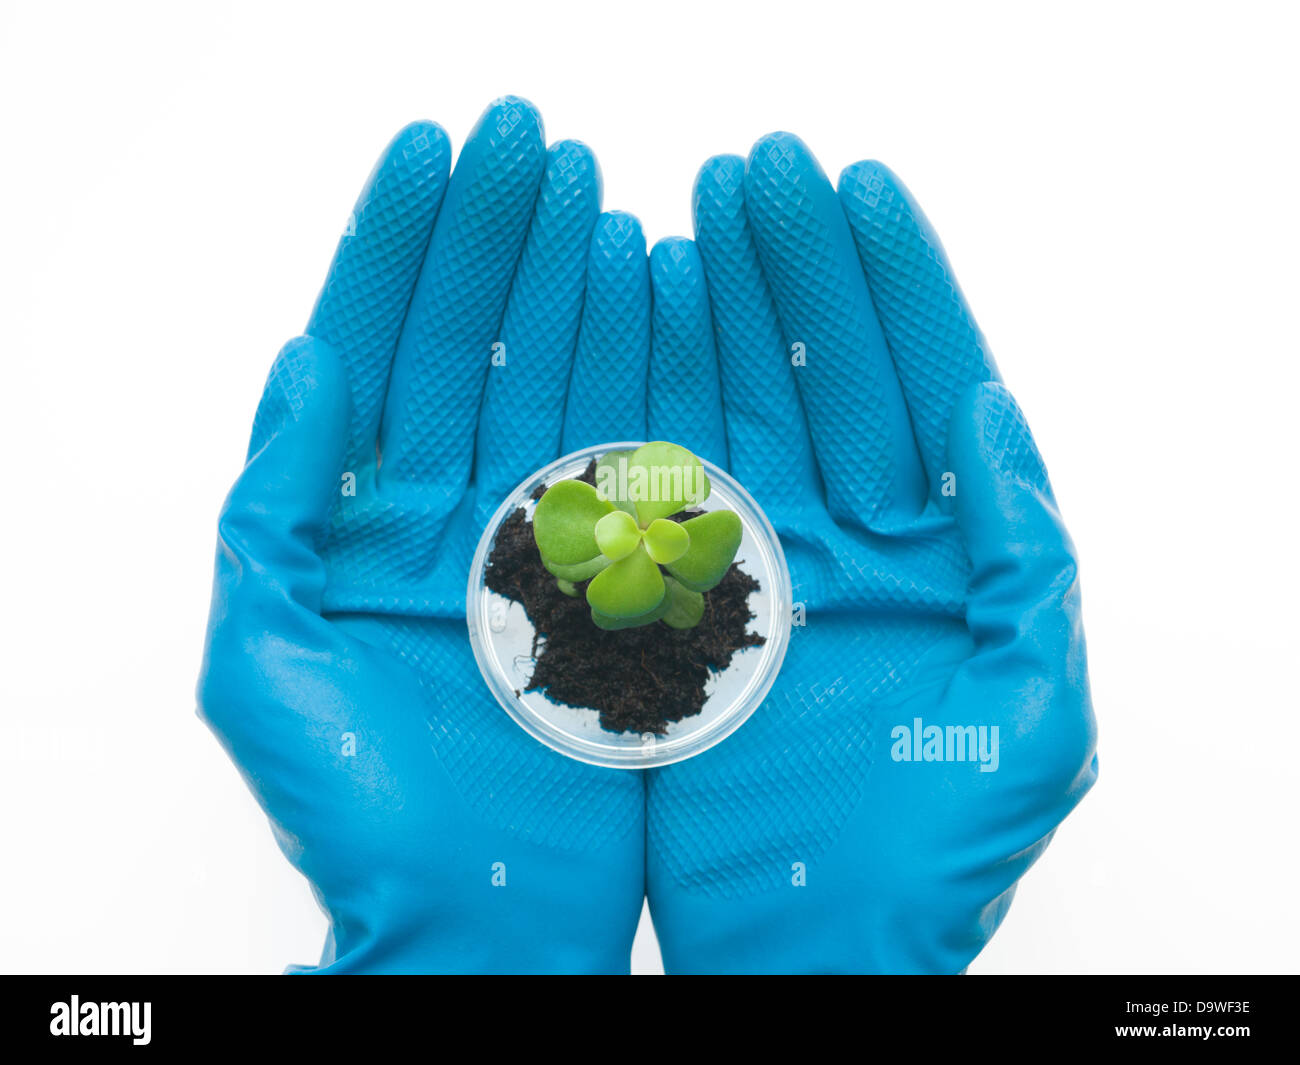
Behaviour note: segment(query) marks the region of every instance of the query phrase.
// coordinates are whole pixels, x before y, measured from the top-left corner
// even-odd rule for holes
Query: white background
[[[1296,482],[1297,290],[1297,19],[1281,5],[796,3],[392,4],[89,5],[4,3],[0,23],[4,226],[0,228],[0,349],[3,353],[2,654],[0,969],[15,971],[273,971],[318,957],[324,922],[225,756],[192,714],[218,507],[241,462],[253,410],[277,346],[301,329],[354,196],[390,133],[417,116],[440,120],[458,145],[490,98],[513,91],[539,104],[552,138],[582,137],[602,158],[607,205],[639,212],[651,238],[689,231],[689,186],[700,161],[780,127],[799,132],[833,175],[856,158],[879,157],[905,177],[938,228],[1007,378],[1027,411],[1081,551],[1102,765],[1100,781],[1023,884],[1005,925],[972,972],[1295,971],[1297,956]],[[634,967],[654,972],[659,956],[644,922]]]

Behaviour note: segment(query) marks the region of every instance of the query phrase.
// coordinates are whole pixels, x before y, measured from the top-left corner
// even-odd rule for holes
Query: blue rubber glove
[[[306,876],[331,924],[321,971],[625,972],[644,894],[644,779],[637,774],[589,767],[545,749],[502,714],[480,677],[467,640],[464,594],[471,553],[487,518],[511,487],[569,446],[607,438],[608,428],[564,401],[571,373],[592,373],[598,351],[644,372],[650,347],[648,263],[639,225],[627,215],[599,215],[599,171],[588,148],[572,141],[545,147],[540,118],[526,101],[506,98],[490,106],[464,147],[450,180],[448,139],[435,124],[410,125],[389,146],[360,197],[304,336],[287,343],[274,364],[256,418],[247,463],[222,512],[210,630],[199,688],[201,714],[228,750],[268,816],[285,855]],[[641,394],[617,432],[640,437],[646,428]]]
[[[700,757],[650,773],[648,796],[647,884],[655,925],[669,972],[961,972],[998,928],[1020,879],[1096,777],[1095,730],[1089,696],[1074,553],[1027,425],[996,370],[932,229],[901,184],[880,164],[862,163],[845,170],[837,193],[799,140],[779,133],[759,141],[748,159],[715,157],[699,173],[695,195],[697,241],[663,241],[650,255],[655,304],[649,435],[679,441],[727,467],[758,498],[781,536],[806,624],[796,624],[784,667],[767,701],[733,737]]]

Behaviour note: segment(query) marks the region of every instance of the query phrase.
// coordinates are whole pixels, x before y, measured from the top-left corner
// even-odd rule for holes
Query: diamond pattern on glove
[[[697,238],[704,267],[715,331],[725,412],[730,470],[763,506],[771,520],[805,507],[816,479],[805,418],[776,311],[748,224],[743,195],[744,162],[737,156],[712,159],[701,171],[695,187],[694,204]],[[783,461],[772,461],[772,455],[784,453]]]
[[[451,151],[446,135],[435,125],[420,122],[400,132],[374,171],[352,214],[306,332],[331,344],[343,359],[348,373],[353,413],[345,468],[354,469],[374,459],[375,443],[393,355],[446,184]]]
[[[303,410],[309,377],[314,362],[300,342],[294,341],[286,345],[278,355],[269,374],[254,420],[248,453],[250,457],[262,449],[274,434],[286,423],[297,420]]]
[[[832,499],[868,499],[876,511],[888,506],[893,497],[895,456],[881,368],[869,354],[874,342],[865,327],[862,304],[847,272],[839,268],[837,251],[819,216],[817,199],[802,185],[789,138],[767,140],[747,172],[746,209],[753,222],[764,273],[769,278],[787,341],[807,343],[807,365],[800,370],[815,381],[829,363],[852,357],[856,386],[851,395],[820,403],[811,430],[820,457],[833,451],[839,457],[832,463],[821,460],[821,471]],[[844,351],[816,350],[817,337],[833,337]]]
[[[493,143],[463,185],[458,185],[459,167],[434,235],[401,339],[385,414],[397,424],[384,427],[383,440],[396,446],[397,455],[385,455],[381,476],[407,482],[439,482],[451,488],[466,485],[479,405],[447,403],[446,396],[480,396],[493,344],[498,338],[505,301],[532,213],[545,161],[545,146],[526,109],[514,104],[497,115],[499,143]]]
[[[928,620],[864,625],[855,619],[818,616],[807,631],[795,630],[783,670],[771,694],[748,722],[721,747],[651,776],[648,793],[649,840],[659,860],[682,889],[714,898],[736,898],[787,886],[793,862],[813,863],[831,847],[860,802],[875,753],[872,749],[873,707],[907,682],[920,657],[961,626]]]
[[[413,618],[383,620],[382,629],[391,647],[413,670],[434,708],[428,721],[433,750],[465,800],[479,815],[500,829],[539,845],[584,852],[623,837],[639,823],[642,813],[642,783],[636,774],[579,764],[521,736],[517,725],[507,717],[483,687],[460,622]]]
[[[949,423],[956,398],[968,384],[996,378],[997,372],[984,340],[967,309],[936,237],[888,171],[874,163],[860,163],[847,169],[840,179],[840,194],[867,277],[876,311],[883,327],[908,404],[914,432],[932,482],[945,470]]]
[[[712,320],[698,252],[691,241],[675,239],[660,242],[651,254],[651,274],[653,286],[653,341],[649,375],[647,436],[673,441],[725,469],[728,465],[727,444]]]
[[[984,388],[980,400],[984,408],[983,446],[992,466],[1036,489],[1050,493],[1050,485],[1045,465],[1022,412],[1008,391],[1001,388]]]
[[[586,298],[566,409],[563,452],[618,440],[644,440],[646,433],[646,394],[651,332],[651,297],[645,242],[639,220],[623,212],[607,212],[598,220],[588,261]]]
[[[566,393],[584,298],[588,248],[599,200],[599,171],[594,157],[586,146],[573,141],[552,147],[544,184],[515,277],[501,332],[505,362],[490,369],[479,424],[476,476],[483,503],[491,513],[510,489],[536,469],[558,457]]]

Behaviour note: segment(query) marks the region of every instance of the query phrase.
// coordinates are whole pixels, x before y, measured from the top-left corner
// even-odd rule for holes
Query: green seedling
[[[543,563],[565,595],[578,596],[577,584],[587,580],[586,598],[595,624],[609,630],[641,626],[659,621],[679,630],[696,626],[704,615],[704,594],[718,584],[733,562],[743,536],[739,516],[728,510],[713,510],[679,522],[671,519],[686,509],[704,504],[712,490],[700,459],[681,446],[657,440],[632,451],[609,452],[597,462],[595,486],[576,480],[557,481],[539,499],[533,518],[533,532]]]

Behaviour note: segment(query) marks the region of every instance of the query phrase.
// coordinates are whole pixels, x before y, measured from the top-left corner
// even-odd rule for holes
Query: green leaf
[[[647,551],[653,560],[663,566],[676,561],[684,555],[689,547],[690,537],[683,525],[665,518],[654,519],[645,532],[644,537]]]
[[[669,517],[692,505],[700,505],[708,498],[711,488],[700,460],[685,448],[668,442],[656,441],[640,446],[627,460],[628,495],[635,506],[638,523],[644,528],[656,519]]]
[[[633,452],[629,450],[617,450],[606,453],[597,463],[595,474],[596,487],[599,496],[611,502],[615,507],[636,517],[635,505],[627,498],[627,462]]]
[[[641,532],[634,518],[623,510],[615,510],[600,519],[595,526],[595,538],[601,554],[612,561],[617,561],[629,555],[641,542]]]
[[[703,617],[705,603],[703,595],[685,587],[669,576],[665,582],[667,590],[664,601],[670,605],[662,618],[665,624],[677,629],[687,629],[696,626]]]
[[[587,590],[587,602],[597,613],[616,618],[633,618],[650,612],[660,605],[666,595],[662,572],[640,545],[631,554],[602,570],[590,583]]]
[[[594,533],[595,525],[600,518],[614,509],[610,502],[600,499],[594,487],[576,480],[562,480],[552,485],[538,502],[533,517],[533,533],[541,555],[550,562],[566,566],[587,562],[600,554]]]
[[[635,618],[618,618],[603,614],[593,609],[591,613],[593,623],[599,628],[611,631],[632,628],[654,623],[664,617],[669,610],[671,605],[666,595],[660,605],[652,611]]]
[[[671,575],[689,589],[703,593],[716,586],[733,562],[743,536],[743,527],[737,514],[728,510],[718,510],[706,513],[682,523],[690,538],[690,545],[686,553],[674,563],[666,567]]]
[[[562,593],[570,597],[576,598],[579,593],[574,583],[566,580],[557,578],[557,586]]]
[[[610,564],[610,560],[599,554],[588,562],[567,566],[560,565],[543,558],[543,564],[547,570],[559,579],[577,583],[590,579]]]

